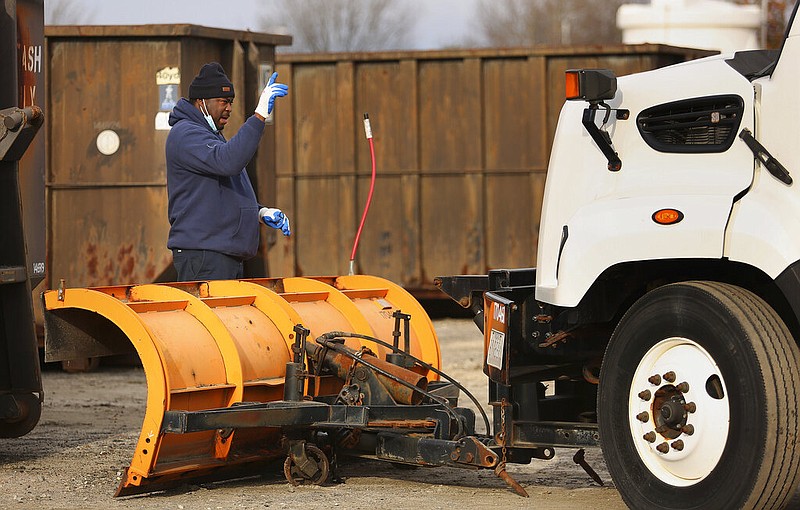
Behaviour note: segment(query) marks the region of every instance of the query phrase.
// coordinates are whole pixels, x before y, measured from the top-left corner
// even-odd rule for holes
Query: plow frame
[[[453,408],[469,434],[453,440],[454,426],[450,410],[438,403],[386,406],[358,406],[329,404],[306,400],[300,402],[279,401],[266,403],[237,405],[233,407],[191,412],[185,411],[172,411],[165,414],[163,434],[180,434],[213,430],[236,429],[251,427],[280,427],[286,439],[304,438],[325,450],[334,450],[336,454],[372,458],[411,465],[486,468],[495,468],[500,460],[499,447],[492,448],[486,445],[490,441],[488,437],[474,436],[474,414],[469,408]],[[346,435],[350,441],[334,441]]]

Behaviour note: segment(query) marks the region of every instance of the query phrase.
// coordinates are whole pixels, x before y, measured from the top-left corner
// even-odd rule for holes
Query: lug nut
[[[676,375],[674,371],[670,371],[664,374],[663,373],[663,377],[667,382],[671,383],[674,383],[676,379]]]
[[[683,382],[679,384],[676,387],[677,390],[683,393],[687,393],[689,390],[689,386],[687,382]]]
[[[671,446],[672,448],[677,451],[682,451],[684,448],[684,442],[681,440],[677,440],[673,442],[672,441]]]
[[[662,453],[665,454],[669,452],[669,444],[666,442],[664,442],[656,446],[656,451],[657,450]]]
[[[661,376],[657,374],[648,378],[648,381],[653,385],[657,386],[661,384]]]
[[[681,432],[687,435],[693,435],[695,431],[694,426],[690,424],[686,424],[681,428]]]
[[[637,419],[642,422],[646,422],[649,421],[649,413],[645,411],[640,413],[636,416]]]
[[[651,431],[643,435],[643,439],[650,443],[654,443],[656,439],[656,435],[655,432]]]
[[[694,402],[690,402],[686,404],[685,403],[684,408],[688,413],[692,413],[696,412],[696,405]]]
[[[645,390],[638,393],[638,397],[643,400],[648,402],[651,398],[651,393],[649,390]]]

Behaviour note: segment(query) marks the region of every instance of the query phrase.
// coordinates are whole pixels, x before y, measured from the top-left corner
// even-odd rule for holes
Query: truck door
[[[800,77],[800,26],[795,22],[797,10],[796,5],[790,20],[790,28],[780,52],[773,52],[774,63],[767,65],[762,71],[751,76],[755,93],[756,114],[754,136],[772,159],[786,169],[790,178],[786,179],[775,164],[771,170],[767,165],[756,162],[753,183],[748,192],[735,205],[727,234],[725,255],[732,260],[747,263],[760,269],[783,286],[788,285],[800,288],[798,281],[793,275],[800,259],[800,153],[797,142],[800,137],[800,102],[798,96]]]

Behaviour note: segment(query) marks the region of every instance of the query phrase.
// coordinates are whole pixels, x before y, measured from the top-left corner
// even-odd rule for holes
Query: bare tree
[[[791,12],[797,0],[736,0],[735,3],[749,5],[747,4],[759,5],[766,10],[762,28],[762,45],[766,48],[770,48],[774,49],[778,48],[783,41],[784,33]]]
[[[93,19],[93,13],[79,5],[73,0],[48,0],[45,4],[45,23],[49,25],[79,25],[90,24]]]
[[[262,26],[268,31],[291,34],[294,39],[293,45],[287,50],[295,52],[377,51],[402,48],[406,43],[406,38],[413,27],[414,17],[409,5],[402,2],[390,0],[285,0],[275,18],[262,18]]]
[[[539,44],[560,45],[608,44],[621,42],[621,35],[616,26],[616,14],[619,6],[625,3],[644,3],[644,0],[505,0],[501,2],[494,0],[480,0],[478,7],[478,33],[482,33],[483,39],[480,44],[492,46],[530,46]]]
[[[621,34],[616,25],[616,12],[623,3],[647,3],[648,0],[505,0],[501,2],[494,0],[480,0],[478,7],[478,20],[477,32],[482,35],[482,40],[470,43],[493,46],[530,46],[538,44],[569,45],[592,44],[609,44],[621,42]],[[796,0],[730,0],[734,3],[759,5],[766,9],[765,42],[767,48],[777,48],[783,38],[783,30]]]

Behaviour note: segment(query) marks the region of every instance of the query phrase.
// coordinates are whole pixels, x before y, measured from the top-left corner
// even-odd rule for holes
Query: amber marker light
[[[679,222],[684,218],[684,214],[680,211],[675,209],[662,209],[655,212],[652,216],[653,222],[663,225],[671,225],[675,224]]]
[[[581,97],[580,89],[579,74],[577,70],[570,70],[566,72],[566,86],[565,95],[567,100],[577,99]]]

